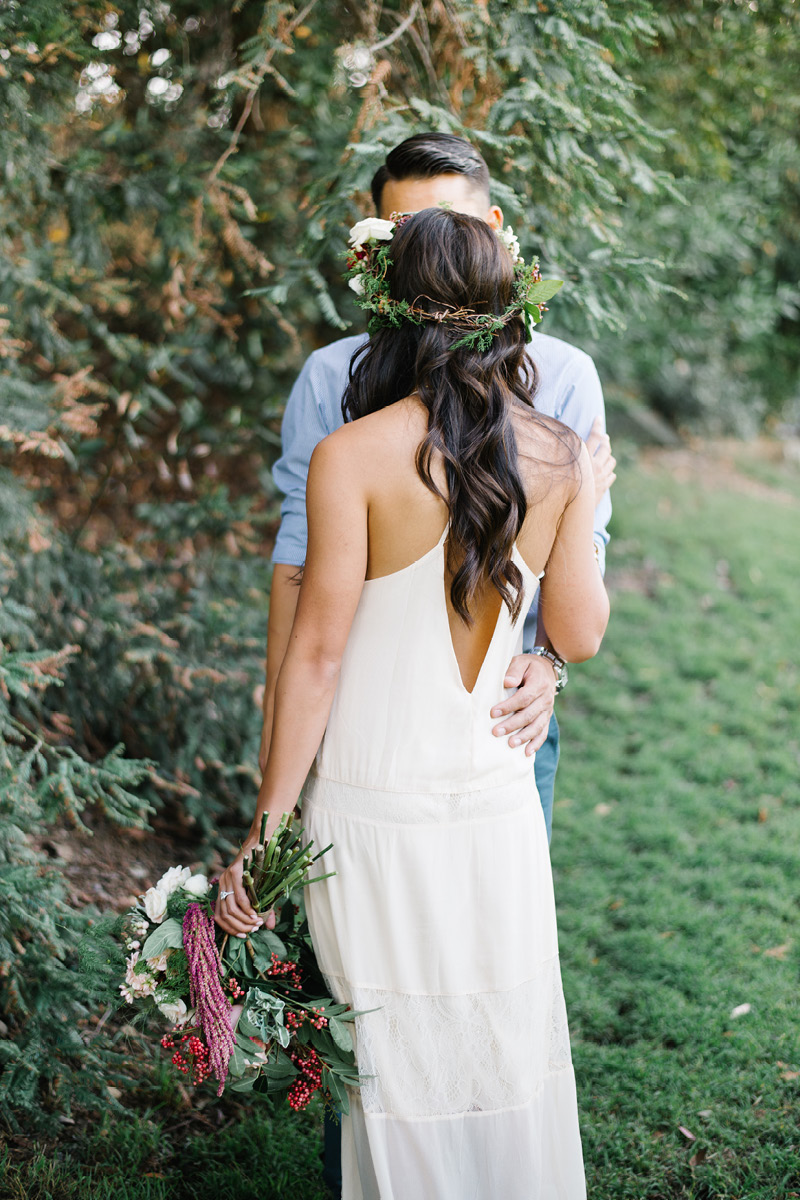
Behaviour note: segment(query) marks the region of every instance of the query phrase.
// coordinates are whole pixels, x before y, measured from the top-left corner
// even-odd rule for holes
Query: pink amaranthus
[[[222,1094],[227,1076],[229,1060],[235,1045],[235,1037],[230,1024],[230,1002],[223,992],[220,980],[221,966],[215,939],[215,920],[200,903],[191,903],[187,909],[183,922],[183,943],[188,962],[190,982],[190,1000],[196,1011],[196,1018],[209,1049],[211,1071],[219,1082],[218,1095]]]

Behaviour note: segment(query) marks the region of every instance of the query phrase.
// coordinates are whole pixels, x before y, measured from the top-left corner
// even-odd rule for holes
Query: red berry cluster
[[[346,264],[351,270],[361,260],[368,258],[369,252],[361,248],[357,249],[353,248],[348,256],[346,260]]]
[[[274,951],[271,955],[271,966],[266,974],[272,977],[279,977],[284,976],[297,987],[302,987],[302,981],[301,974],[297,965],[289,960],[282,962]]]
[[[312,1007],[311,1011],[313,1015],[308,1018],[310,1022],[316,1029],[320,1030],[326,1027],[328,1023],[328,1019],[323,1014],[323,1010],[316,1007]]]
[[[293,1033],[297,1032],[300,1028],[305,1020],[308,1020],[316,1029],[320,1030],[326,1027],[328,1023],[328,1018],[323,1015],[323,1010],[313,1006],[310,1013],[300,1010],[296,1012],[291,1010],[286,1013],[285,1020],[286,1027]]]
[[[206,1080],[211,1075],[210,1056],[209,1047],[194,1033],[190,1031],[178,1038],[177,1046],[174,1035],[166,1034],[161,1040],[161,1044],[164,1049],[175,1049],[171,1061],[182,1074],[192,1073],[191,1083],[195,1087]]]
[[[293,1111],[301,1111],[307,1107],[315,1091],[321,1088],[322,1064],[315,1050],[310,1047],[298,1047],[290,1052],[290,1058],[298,1069],[299,1073],[290,1087],[288,1094],[289,1104]]]
[[[230,975],[225,981],[224,986],[228,989],[232,1003],[243,997],[246,993],[234,976]]]

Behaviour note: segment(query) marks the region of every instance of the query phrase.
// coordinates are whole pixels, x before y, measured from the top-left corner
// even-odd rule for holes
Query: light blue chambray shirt
[[[274,549],[272,562],[300,566],[305,562],[307,541],[306,484],[311,454],[318,443],[344,423],[341,408],[351,357],[366,339],[365,333],[338,340],[310,354],[290,393],[282,423],[282,453],[272,472],[276,485],[284,495],[281,511],[281,522]],[[605,429],[605,413],[601,384],[592,359],[586,353],[560,339],[536,332],[527,350],[538,369],[539,385],[534,399],[537,411],[561,420],[585,441],[598,415]],[[594,532],[602,571],[605,566],[605,551],[609,538],[607,527],[612,510],[608,491],[595,511]],[[524,646],[527,651],[536,643],[536,606],[535,602],[525,622]]]

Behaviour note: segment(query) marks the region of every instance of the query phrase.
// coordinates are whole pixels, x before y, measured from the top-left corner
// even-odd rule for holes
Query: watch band
[[[553,667],[556,678],[556,694],[563,690],[568,681],[568,673],[567,666],[564,660],[547,647],[539,645],[532,648],[531,654],[545,658],[550,662]]]

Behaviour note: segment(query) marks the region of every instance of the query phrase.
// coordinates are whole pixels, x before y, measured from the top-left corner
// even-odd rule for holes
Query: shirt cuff
[[[300,567],[304,565],[306,556],[306,545],[296,541],[290,537],[281,537],[280,532],[275,543],[271,558],[272,565],[282,564]]]

